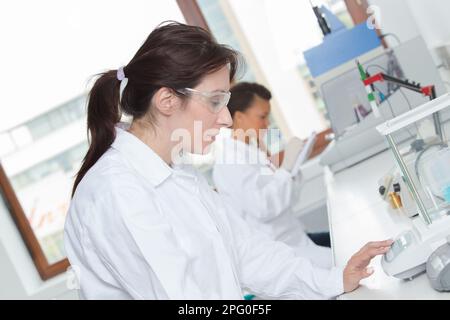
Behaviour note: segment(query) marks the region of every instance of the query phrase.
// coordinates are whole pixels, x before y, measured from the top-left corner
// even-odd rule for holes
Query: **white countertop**
[[[411,220],[400,212],[394,212],[388,209],[388,203],[384,202],[378,194],[378,180],[391,168],[395,165],[392,154],[387,151],[342,172],[333,175],[329,169],[325,169],[325,180],[328,198],[327,203],[332,245],[335,264],[344,266],[351,256],[359,250],[366,242],[384,240],[393,238],[411,226]],[[430,286],[427,276],[423,274],[411,281],[403,281],[386,275],[381,266],[381,257],[377,257],[372,262],[375,272],[373,276],[362,281],[361,287],[352,293],[343,295],[339,299],[376,299],[450,299],[450,293],[439,293]]]

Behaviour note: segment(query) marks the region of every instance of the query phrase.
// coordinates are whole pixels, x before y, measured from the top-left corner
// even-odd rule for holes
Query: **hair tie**
[[[121,67],[117,70],[117,78],[120,82],[121,81],[125,78],[124,68],[123,66]]]
[[[128,82],[128,78],[125,75],[124,71],[124,67],[122,66],[117,70],[117,74],[116,76],[117,78],[120,82],[119,99],[119,103],[120,103],[122,99],[122,95],[125,88]]]

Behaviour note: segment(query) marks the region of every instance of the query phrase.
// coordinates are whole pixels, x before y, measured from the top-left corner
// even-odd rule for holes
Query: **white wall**
[[[418,36],[422,36],[427,44],[429,50],[435,61],[436,65],[442,64],[435,51],[435,47],[445,43],[450,44],[450,20],[448,15],[450,11],[450,0],[369,0],[370,4],[379,6],[381,19],[380,24],[384,33],[394,33],[399,37],[402,42],[407,41]],[[443,69],[440,70],[441,75],[445,81],[450,81],[450,71]],[[396,40],[390,37],[385,39],[391,45],[396,45]]]
[[[391,32],[397,34],[401,41],[406,41],[419,35],[423,37],[430,48],[438,44],[446,41],[450,41],[450,20],[447,15],[450,11],[450,1],[446,0],[370,0],[369,3],[380,7],[381,27],[384,33]],[[388,38],[389,43],[395,44],[395,40]]]
[[[406,0],[406,1],[422,35],[430,47],[432,47],[441,43],[450,41],[450,21],[449,17],[450,9],[450,1],[446,0]]]
[[[442,45],[447,45],[447,55],[450,55],[450,21],[449,17],[450,9],[450,1],[446,0],[407,0],[412,13],[417,23],[419,29],[422,35],[425,39],[435,60],[436,64],[442,64],[443,59],[437,55],[434,49]],[[449,90],[450,88],[450,69],[441,68],[440,72],[443,79],[446,83]]]
[[[369,4],[380,7],[380,18],[379,23],[384,33],[393,33],[397,35],[402,42],[410,40],[418,36],[420,33],[419,29],[406,0],[369,0]],[[389,37],[385,39],[389,45],[397,45],[395,39]],[[423,1],[421,0],[413,0],[416,1]]]

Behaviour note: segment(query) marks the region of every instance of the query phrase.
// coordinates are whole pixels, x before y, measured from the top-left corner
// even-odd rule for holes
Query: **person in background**
[[[78,277],[81,299],[242,299],[245,287],[263,298],[328,299],[357,288],[361,280],[372,274],[369,264],[372,258],[388,251],[393,241],[374,242],[365,246],[344,265],[329,270],[315,266],[307,259],[296,256],[291,248],[283,243],[274,241],[262,233],[251,229],[233,210],[240,210],[221,198],[192,166],[183,162],[184,153],[205,154],[221,128],[228,127],[233,123],[227,106],[230,96],[230,84],[239,66],[239,55],[231,48],[218,44],[208,32],[198,27],[172,22],[154,29],[128,64],[115,70],[107,71],[98,77],[89,93],[87,123],[90,136],[90,145],[74,184],[72,199],[66,220],[64,234],[65,247],[68,258]],[[122,112],[132,117],[131,123],[120,124]]]
[[[217,156],[212,175],[214,184],[219,193],[230,201],[239,205],[243,210],[234,212],[242,215],[252,228],[264,232],[274,240],[281,241],[294,248],[298,255],[309,258],[318,266],[326,268],[332,268],[332,259],[329,233],[306,234],[303,226],[292,210],[293,201],[298,199],[301,188],[301,174],[292,175],[291,172],[303,145],[299,138],[294,138],[287,144],[281,164],[278,169],[279,155],[270,155],[263,140],[269,126],[270,102],[272,96],[270,91],[262,85],[255,83],[241,82],[231,88],[231,97],[228,106],[233,119],[233,123],[231,135],[223,139],[222,147]]]

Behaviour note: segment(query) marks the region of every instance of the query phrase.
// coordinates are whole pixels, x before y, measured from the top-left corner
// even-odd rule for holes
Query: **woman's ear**
[[[162,114],[166,116],[172,115],[177,109],[180,103],[180,99],[176,96],[172,90],[166,87],[162,87],[156,92],[153,98],[153,103],[155,108]]]
[[[237,125],[241,123],[242,123],[243,118],[245,115],[240,111],[236,111],[233,116],[233,123]]]

